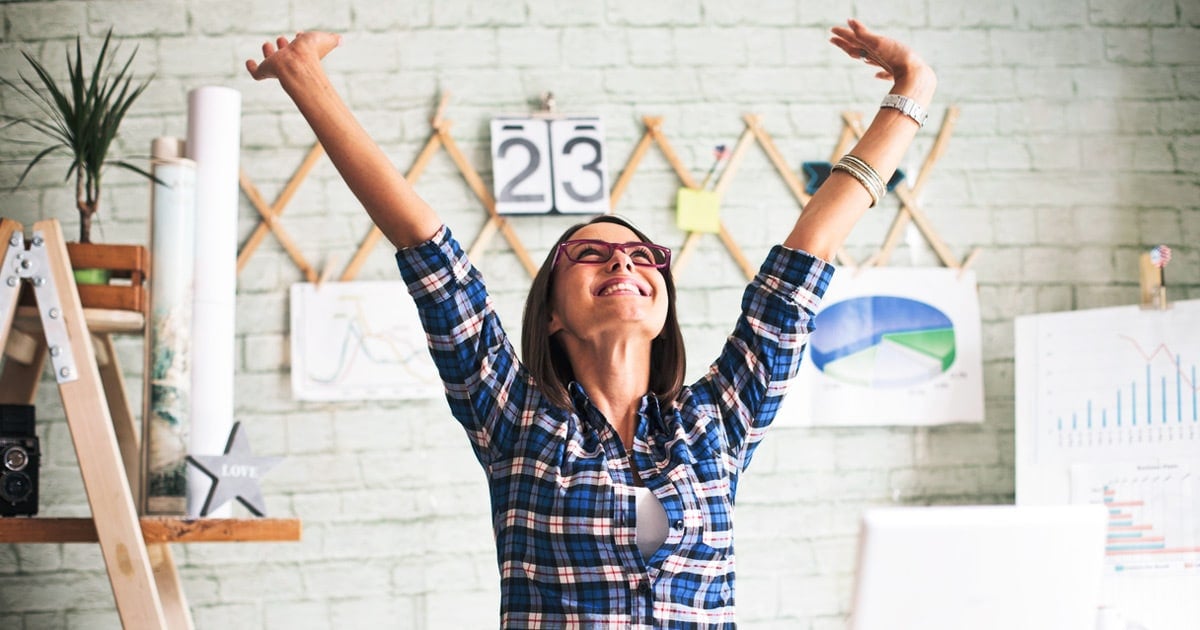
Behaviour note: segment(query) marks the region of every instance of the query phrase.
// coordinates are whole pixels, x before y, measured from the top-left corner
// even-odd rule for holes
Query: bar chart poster
[[[1200,485],[1196,477],[1200,470],[1200,464],[1188,462],[1165,462],[1156,464],[1075,465],[1071,469],[1071,503],[1099,503],[1108,508],[1109,516],[1105,553],[1109,570],[1118,574],[1149,574],[1200,575]]]
[[[980,324],[977,289],[973,272],[942,268],[873,268],[859,272],[843,271],[835,276],[816,315],[814,332],[810,337],[803,363],[780,408],[777,422],[787,424],[863,426],[870,425],[925,425],[983,421],[983,396]]]
[[[292,388],[295,399],[319,401],[433,398],[442,395],[441,382],[428,351],[425,334],[420,325],[415,305],[402,282],[363,281],[341,283],[331,282],[316,286],[310,283],[293,284],[290,295],[291,327]]]
[[[1071,465],[1123,462],[1151,465],[1169,461],[1194,461],[1200,459],[1200,332],[1200,300],[1176,302],[1167,310],[1146,310],[1132,306],[1018,317],[1015,327],[1017,498],[1020,503],[1062,503],[1069,498],[1069,469]]]
[[[1070,503],[1102,503],[1108,510],[1108,524],[1104,550],[1107,571],[1103,584],[1101,605],[1120,612],[1130,626],[1158,630],[1195,630],[1200,615],[1200,533],[1200,486],[1197,482],[1200,463],[1192,461],[1165,461],[1151,464],[1117,463],[1076,464],[1070,467]]]

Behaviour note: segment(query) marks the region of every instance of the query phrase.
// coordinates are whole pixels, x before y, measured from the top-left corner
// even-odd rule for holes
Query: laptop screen
[[[1093,630],[1100,598],[1107,514],[1100,505],[1071,505],[1067,506],[947,506],[879,508],[865,510],[860,526],[858,560],[850,628],[854,630],[1020,629]]]

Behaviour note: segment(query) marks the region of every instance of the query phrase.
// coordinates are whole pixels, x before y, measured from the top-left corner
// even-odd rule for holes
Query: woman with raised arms
[[[381,231],[396,247],[400,271],[416,304],[454,416],[462,425],[488,480],[501,586],[502,627],[734,627],[733,507],[738,479],[775,414],[788,380],[796,373],[818,303],[834,271],[828,262],[861,216],[878,201],[924,119],[936,85],[935,73],[913,50],[852,20],[832,30],[832,44],[868,64],[892,87],[869,127],[808,203],[783,243],[774,247],[743,294],[742,313],[719,356],[700,380],[684,386],[684,346],[677,318],[669,252],[626,221],[608,214],[568,229],[549,252],[533,282],[524,313],[522,361],[500,325],[481,276],[433,209],[420,197],[366,133],[331,85],[320,61],[341,42],[337,35],[309,31],[263,44],[261,61],[246,61],[254,79],[277,79],[311,126],[336,168]]]

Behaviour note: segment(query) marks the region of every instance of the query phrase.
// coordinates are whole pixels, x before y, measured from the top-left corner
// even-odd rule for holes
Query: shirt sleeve
[[[775,416],[787,384],[797,373],[803,350],[812,331],[815,311],[834,273],[834,267],[829,263],[802,251],[775,246],[743,294],[742,313],[716,361],[693,388],[707,391],[716,409],[725,448],[740,470],[745,468],[756,445]]]
[[[415,303],[425,332],[430,353],[442,379],[452,414],[464,427],[480,462],[485,466],[509,452],[515,434],[515,424],[524,414],[528,394],[533,392],[528,375],[518,361],[516,352],[502,327],[479,271],[470,262],[448,228],[443,225],[430,241],[399,250],[396,255],[401,274]]]

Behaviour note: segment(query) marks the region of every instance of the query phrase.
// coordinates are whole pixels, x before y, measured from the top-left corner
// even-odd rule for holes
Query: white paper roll
[[[194,305],[193,318],[192,411],[189,453],[195,455],[222,455],[232,429],[234,407],[236,267],[241,94],[234,89],[209,85],[189,91],[186,155],[197,164],[196,179]],[[199,516],[212,481],[195,467],[188,467],[188,514]],[[231,512],[227,506],[208,515],[226,518]]]
[[[184,158],[185,154],[184,147],[185,143],[184,139],[175,137],[163,136],[152,139],[151,150],[151,156],[152,160],[167,160],[179,158]]]
[[[158,138],[152,144],[152,171],[158,181],[152,184],[149,292],[150,307],[147,327],[143,427],[144,470],[143,513],[153,515],[181,515],[186,513],[188,436],[191,428],[191,324],[193,313],[195,163],[182,157],[182,139]]]

